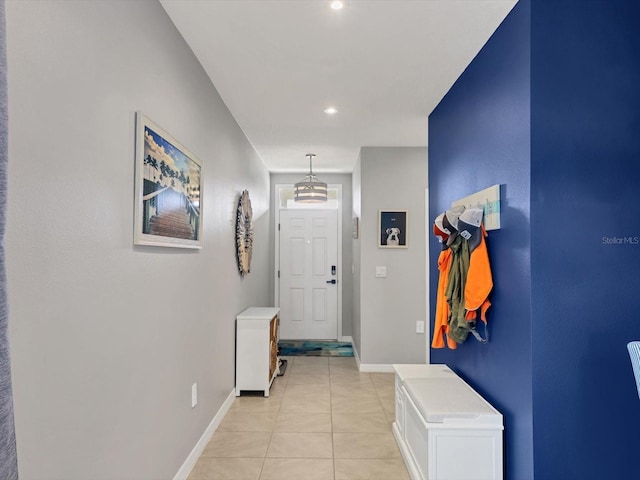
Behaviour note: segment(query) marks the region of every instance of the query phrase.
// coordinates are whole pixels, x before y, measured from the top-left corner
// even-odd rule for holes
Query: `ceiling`
[[[427,117],[515,4],[517,0],[346,0],[343,10],[332,10],[329,0],[159,0],[162,5],[202,65],[234,117],[270,171],[277,172],[301,172],[309,167],[305,153],[315,153],[314,172],[351,172],[361,146],[427,146]],[[339,112],[330,116],[323,111],[331,105]]]

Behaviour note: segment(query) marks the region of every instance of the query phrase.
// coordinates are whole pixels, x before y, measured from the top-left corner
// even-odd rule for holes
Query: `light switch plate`
[[[423,321],[417,321],[416,324],[416,333],[422,334],[425,333],[425,322]]]
[[[381,278],[383,278],[387,276],[387,267],[385,266],[376,266],[376,277]]]

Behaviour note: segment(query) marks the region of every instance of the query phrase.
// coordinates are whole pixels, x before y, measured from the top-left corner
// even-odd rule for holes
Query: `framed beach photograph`
[[[394,211],[381,210],[379,214],[378,231],[379,229],[378,242],[378,248],[408,248],[408,210],[392,210]]]
[[[136,125],[135,186],[135,211],[134,244],[184,248],[202,248],[202,165],[197,157],[164,130],[138,111]]]

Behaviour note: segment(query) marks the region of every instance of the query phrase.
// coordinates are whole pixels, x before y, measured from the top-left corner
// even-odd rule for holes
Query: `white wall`
[[[172,479],[234,386],[234,318],[244,307],[269,305],[269,174],[199,65],[157,1],[6,1],[8,37],[10,146],[9,209],[7,244],[11,346],[20,477],[24,480]],[[203,249],[199,251],[133,246],[134,112],[140,109],[198,156],[204,165]],[[255,249],[250,276],[241,280],[235,264],[234,217],[237,197],[244,188],[250,190],[255,218]],[[198,382],[199,404],[191,410],[191,384]]]
[[[362,364],[425,363],[427,335],[416,333],[416,321],[425,321],[425,329],[428,330],[426,300],[425,193],[427,186],[427,149],[423,147],[365,147],[361,149],[359,162],[361,225],[361,234],[359,243],[360,335],[359,355]],[[408,209],[409,236],[407,249],[382,249],[377,247],[378,231],[378,211]],[[387,266],[387,278],[375,278],[375,266]]]
[[[342,336],[352,336],[353,287],[352,266],[353,262],[352,251],[352,218],[351,214],[352,208],[352,180],[350,174],[337,174],[319,173],[318,175],[321,180],[331,185],[342,185],[342,229],[343,233],[342,244],[342,314]],[[275,185],[280,184],[284,185],[289,184],[293,185],[304,178],[306,171],[298,174],[271,174],[271,210],[275,217],[278,208],[276,194]],[[274,272],[275,265],[275,224],[272,220],[270,227],[271,253],[270,261]],[[275,285],[274,284],[275,276],[272,272],[270,286],[271,298],[274,298]]]

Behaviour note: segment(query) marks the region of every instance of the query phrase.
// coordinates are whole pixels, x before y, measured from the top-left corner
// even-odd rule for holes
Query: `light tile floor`
[[[288,357],[287,373],[274,381],[269,397],[243,395],[236,399],[191,473],[189,480],[407,480],[409,477],[391,431],[395,413],[393,374],[373,373],[359,373],[353,357],[301,357]]]

